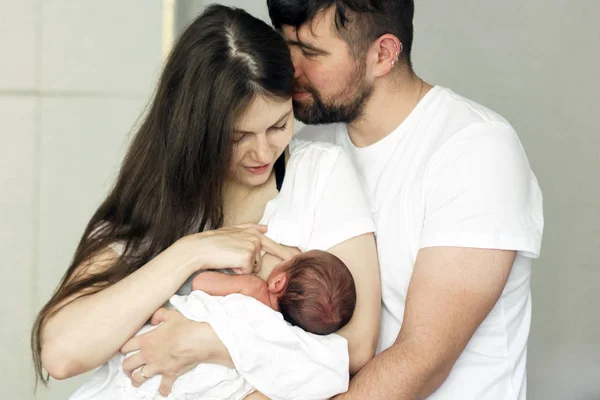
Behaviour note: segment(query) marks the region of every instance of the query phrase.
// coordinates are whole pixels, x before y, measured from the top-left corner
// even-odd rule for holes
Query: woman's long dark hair
[[[222,187],[230,167],[232,143],[231,134],[234,125],[257,94],[284,101],[292,97],[293,69],[288,48],[282,37],[265,23],[242,10],[214,5],[209,7],[185,31],[173,49],[160,79],[147,115],[133,138],[114,187],[88,223],[71,263],[55,293],[39,314],[33,327],[31,343],[37,378],[46,384],[50,377],[43,374],[41,359],[41,331],[46,321],[62,307],[65,300],[75,295],[90,295],[112,285],[138,269],[184,235],[220,227],[223,223]],[[110,268],[81,280],[71,280],[79,266],[116,241],[125,244],[125,252]]]

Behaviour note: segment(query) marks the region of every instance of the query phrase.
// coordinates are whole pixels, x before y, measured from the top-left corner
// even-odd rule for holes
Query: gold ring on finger
[[[146,365],[143,365],[140,369],[140,375],[146,380],[150,378],[146,376],[145,377],[143,370]]]

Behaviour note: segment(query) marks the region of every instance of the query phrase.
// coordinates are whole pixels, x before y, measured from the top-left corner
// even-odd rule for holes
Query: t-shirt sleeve
[[[349,239],[366,233],[375,232],[375,227],[370,209],[356,171],[348,156],[342,149],[338,148],[337,157],[317,202],[315,212],[314,223],[309,242],[309,249],[327,250]]]
[[[527,257],[534,258],[539,257],[543,226],[542,196],[539,186],[516,134],[510,125],[497,122],[487,122],[472,125],[448,140],[431,160],[425,176],[424,192],[426,207],[424,222],[419,247],[447,246],[515,250]]]

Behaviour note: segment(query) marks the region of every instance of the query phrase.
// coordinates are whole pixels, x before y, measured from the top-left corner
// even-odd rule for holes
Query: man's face
[[[372,91],[372,84],[368,82],[366,75],[366,65],[364,59],[357,60],[353,57],[347,44],[336,31],[334,22],[335,14],[334,6],[317,15],[312,21],[303,25],[297,30],[291,26],[283,26],[283,33],[289,45],[295,70],[295,86],[293,101],[295,117],[304,123],[311,124],[333,123],[338,122],[350,123],[361,116],[365,103]]]

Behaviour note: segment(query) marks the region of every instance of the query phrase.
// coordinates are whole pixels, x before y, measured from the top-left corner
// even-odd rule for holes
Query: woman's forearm
[[[135,272],[117,283],[97,293],[87,296],[83,296],[66,305],[47,321],[42,331],[42,362],[46,370],[56,379],[63,379],[83,373],[103,364],[120,349],[120,348],[181,285],[193,271],[187,259],[182,259],[178,253],[169,248]]]

